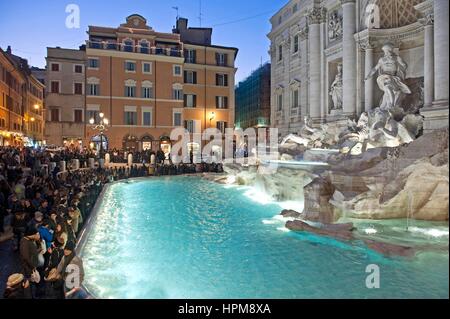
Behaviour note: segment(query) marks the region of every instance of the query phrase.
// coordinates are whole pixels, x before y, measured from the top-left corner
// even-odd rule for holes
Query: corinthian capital
[[[424,16],[424,17],[420,19],[419,20],[420,23],[425,26],[434,25],[434,13],[430,13],[425,15]]]
[[[307,18],[308,24],[318,24],[322,23],[326,21],[326,9],[324,8],[315,8],[317,7],[310,9],[307,13]]]
[[[373,42],[372,42],[368,39],[363,39],[358,42],[360,49],[364,50],[373,49],[375,48],[375,46]]]

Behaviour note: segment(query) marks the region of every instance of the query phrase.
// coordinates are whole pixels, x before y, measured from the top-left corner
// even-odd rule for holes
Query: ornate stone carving
[[[377,81],[379,87],[384,93],[383,99],[380,108],[383,110],[389,110],[400,106],[400,99],[403,94],[411,94],[410,90],[406,84],[404,84],[405,73],[408,65],[399,56],[394,53],[394,45],[388,43],[383,46],[384,56],[380,58],[377,64],[370,72],[366,78],[366,81],[378,72],[379,74]]]
[[[342,22],[343,24],[342,18],[339,14],[338,11],[334,11],[330,16],[329,18],[328,25],[328,37],[330,41],[333,41],[338,40],[342,38]]]
[[[341,1],[341,5],[344,5],[348,3],[355,3],[355,0],[341,0],[340,3]]]
[[[322,23],[326,21],[326,9],[324,8],[315,8],[317,7],[313,8],[308,11],[307,16],[308,24],[318,24]]]
[[[364,39],[358,42],[360,49],[365,51],[366,50],[370,49],[374,49],[375,47],[374,43],[368,39]]]
[[[308,26],[304,26],[306,27],[301,28],[298,34],[300,39],[300,40],[304,40],[308,39],[308,35],[309,31]]]
[[[337,69],[338,73],[336,75],[335,79],[331,85],[329,94],[332,98],[333,104],[332,110],[341,110],[342,108],[342,96],[343,92],[342,71],[342,64],[337,64]]]
[[[432,13],[428,14],[418,20],[422,25],[427,26],[434,25],[434,15],[435,14]]]

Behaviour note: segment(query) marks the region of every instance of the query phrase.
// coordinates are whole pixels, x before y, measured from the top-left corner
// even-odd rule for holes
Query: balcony
[[[160,55],[174,57],[183,57],[183,52],[177,48],[161,47],[149,47],[138,45],[136,46],[128,44],[118,43],[91,41],[86,41],[88,48],[95,49],[107,50],[127,52],[134,53],[156,55]]]

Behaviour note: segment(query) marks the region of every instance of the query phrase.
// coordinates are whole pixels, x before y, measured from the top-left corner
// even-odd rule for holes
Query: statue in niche
[[[382,48],[384,55],[378,62],[376,66],[370,71],[365,80],[368,80],[378,72],[379,74],[377,81],[379,87],[384,93],[384,95],[380,107],[381,110],[387,111],[399,106],[402,94],[411,94],[411,90],[409,88],[404,82],[407,65],[402,59],[401,57],[395,54],[393,45],[388,43],[383,46]]]
[[[342,34],[342,20],[339,16],[337,11],[330,16],[328,26],[328,32],[329,40],[335,40],[341,38]]]
[[[331,85],[329,94],[332,98],[333,104],[332,110],[341,110],[343,105],[342,100],[343,89],[342,74],[342,64],[338,64],[337,69],[338,72],[335,78],[335,79]]]

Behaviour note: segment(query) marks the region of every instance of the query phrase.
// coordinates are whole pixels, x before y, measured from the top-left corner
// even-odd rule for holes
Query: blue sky
[[[5,50],[8,45],[12,46],[13,53],[28,59],[32,65],[41,67],[45,65],[46,46],[59,46],[67,48],[78,48],[87,38],[86,30],[88,25],[110,26],[115,27],[124,22],[125,17],[133,13],[139,13],[147,19],[149,25],[158,31],[171,32],[172,28],[175,23],[176,11],[171,7],[179,7],[180,16],[188,18],[190,26],[199,27],[200,0],[71,0],[23,0],[5,1],[1,0],[0,5],[0,11],[2,15],[0,22],[0,47]],[[268,52],[269,42],[266,36],[270,29],[269,18],[288,1],[285,0],[202,0],[202,27],[213,27],[213,44],[238,47],[240,51],[236,62],[239,69],[237,76],[237,81],[244,78],[260,65],[262,57],[263,62],[269,60]],[[73,3],[78,5],[80,9],[80,29],[67,29],[64,24],[68,14],[65,11],[66,6]]]

